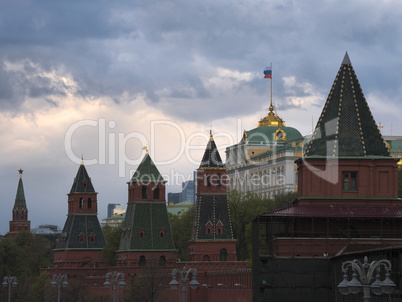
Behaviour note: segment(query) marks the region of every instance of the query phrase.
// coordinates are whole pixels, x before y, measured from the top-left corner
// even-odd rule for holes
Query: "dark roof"
[[[27,210],[26,202],[24,193],[24,189],[23,185],[22,178],[20,177],[17,189],[16,197],[15,199],[14,210],[23,210],[21,209]]]
[[[205,168],[224,168],[223,162],[222,161],[218,150],[215,143],[211,131],[210,136],[210,138],[205,151],[201,162],[199,167],[200,169]]]
[[[95,190],[92,184],[91,179],[88,174],[84,165],[85,164],[81,164],[79,168],[76,176],[73,183],[72,187],[70,191],[70,194],[77,193],[95,193]]]
[[[69,215],[68,216],[63,229],[62,234],[57,243],[56,249],[102,249],[106,245],[106,241],[102,232],[97,215]],[[90,235],[95,236],[94,242],[90,242]],[[85,238],[84,242],[80,242],[80,236]]]
[[[311,217],[324,218],[328,217],[347,218],[402,218],[402,207],[398,206],[358,206],[336,205],[295,205],[286,208],[271,212],[258,215],[261,217]],[[380,204],[381,202],[376,203]]]
[[[127,209],[125,218],[123,231],[120,243],[120,251],[151,250],[174,250],[174,243],[165,202],[158,203],[144,202],[140,203],[129,203]],[[161,236],[162,229],[165,233]],[[142,237],[140,236],[140,232],[142,232]]]
[[[361,87],[347,53],[337,74],[318,122],[306,151],[305,156],[353,156],[357,157],[374,155],[377,156],[389,156],[388,150],[381,135],[380,131],[373,117],[365,98]]]
[[[132,177],[130,182],[164,182],[164,180],[162,176],[149,155],[148,151]]]
[[[228,204],[227,195],[223,194],[224,195],[199,195],[197,201],[197,206],[194,224],[195,226],[192,237],[192,240],[232,240],[234,239]],[[222,225],[222,233],[218,234],[216,227],[220,222]],[[211,224],[212,230],[210,234],[207,234],[206,230],[207,224]]]

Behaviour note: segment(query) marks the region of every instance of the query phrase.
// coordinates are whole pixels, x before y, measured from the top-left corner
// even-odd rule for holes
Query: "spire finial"
[[[83,153],[81,156],[81,165],[83,165],[84,164],[83,159]]]
[[[342,64],[343,65],[351,65],[351,62],[349,57],[347,51],[346,51]]]
[[[210,135],[210,141],[213,141],[212,129],[212,125],[211,124]]]
[[[148,150],[147,146],[145,146],[141,149],[144,150],[146,151],[146,154],[148,154]]]
[[[21,169],[21,168],[17,171],[19,172],[20,178],[22,178],[22,175],[24,170]]]

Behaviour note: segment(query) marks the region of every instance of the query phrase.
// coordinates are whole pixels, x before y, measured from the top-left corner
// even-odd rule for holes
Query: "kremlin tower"
[[[6,235],[10,237],[14,237],[21,231],[30,231],[30,222],[28,219],[28,210],[26,204],[22,179],[22,175],[23,171],[22,169],[18,170],[20,177],[18,184],[14,207],[12,213],[14,218],[10,222],[9,229],[9,233]]]

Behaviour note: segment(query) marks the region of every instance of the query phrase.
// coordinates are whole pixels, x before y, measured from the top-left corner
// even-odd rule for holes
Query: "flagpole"
[[[272,105],[272,61],[271,63],[271,107]]]

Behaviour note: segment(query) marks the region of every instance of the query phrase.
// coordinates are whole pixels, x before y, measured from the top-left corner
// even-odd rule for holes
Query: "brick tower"
[[[6,235],[10,237],[14,237],[21,231],[30,231],[30,222],[28,219],[28,210],[26,204],[22,179],[22,175],[23,171],[21,168],[19,171],[20,177],[19,181],[16,195],[15,202],[12,213],[14,218],[10,221],[9,226],[9,233]]]
[[[117,253],[117,266],[171,266],[175,264],[177,259],[177,251],[174,247],[174,243],[167,212],[165,196],[165,181],[147,152],[145,156],[128,184],[128,203],[120,245],[119,251]]]
[[[101,253],[106,243],[97,215],[97,193],[95,191],[90,178],[82,161],[68,196],[68,216],[63,229],[61,237],[57,243],[54,253],[54,265],[58,268],[87,267],[91,267],[104,266]]]
[[[192,240],[189,247],[190,261],[236,261],[236,240],[234,240],[227,198],[227,184],[226,169],[223,164],[211,132],[209,141],[197,173],[197,193],[196,212]]]
[[[385,256],[393,263],[401,263],[401,252],[402,240],[400,233],[402,226],[402,209],[398,198],[397,163],[399,159],[392,157],[371,112],[349,57],[346,53],[332,86],[318,122],[303,158],[297,159],[298,183],[298,195],[292,206],[267,213],[261,214],[254,220],[253,249],[253,301],[334,301],[340,299],[336,295],[341,273],[340,267],[343,261],[362,258],[370,253],[381,259]]]

